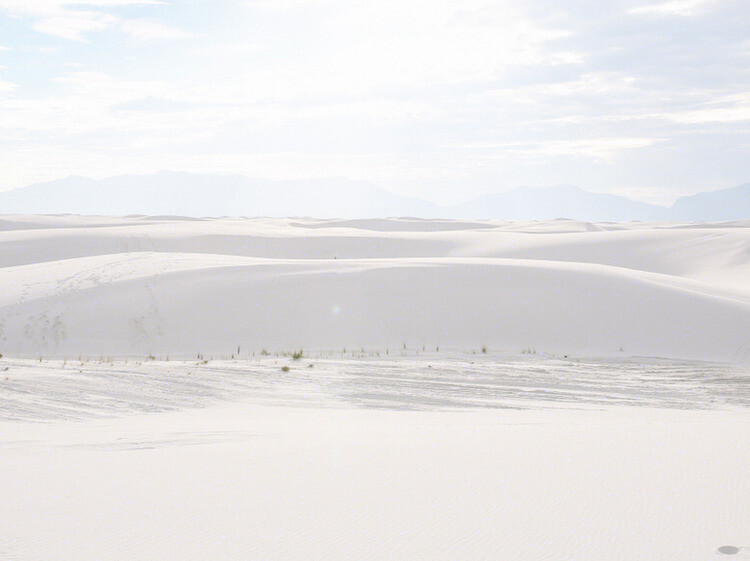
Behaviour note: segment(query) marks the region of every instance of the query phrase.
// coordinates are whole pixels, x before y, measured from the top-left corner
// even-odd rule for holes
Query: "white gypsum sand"
[[[3,556],[10,559],[415,559],[462,559],[713,560],[720,546],[746,544],[750,519],[748,373],[745,367],[694,362],[613,360],[602,361],[432,351],[389,358],[335,354],[298,359],[270,356],[242,361],[121,363],[3,360],[5,378],[0,386],[3,409],[0,483]]]
[[[530,347],[540,352],[605,356],[655,356],[738,362],[750,360],[750,226],[746,223],[708,224],[593,224],[564,220],[536,223],[460,222],[407,219],[345,221],[288,219],[83,218],[69,217],[5,217],[0,238],[0,344],[5,355],[32,357],[124,356],[193,357],[198,353],[230,357],[237,350],[290,349],[394,348],[406,345],[469,348],[486,345],[493,349],[516,352]]]
[[[460,222],[403,219],[355,221],[48,217],[3,217],[0,235],[0,485],[0,558],[27,560],[379,559],[694,560],[750,558],[750,390],[750,241],[748,224],[590,224],[563,220],[540,223]]]

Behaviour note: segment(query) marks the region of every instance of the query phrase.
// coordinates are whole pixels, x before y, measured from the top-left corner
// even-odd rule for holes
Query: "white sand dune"
[[[638,355],[740,362],[750,360],[750,228],[747,224],[685,225],[654,224],[596,225],[571,221],[528,224],[436,221],[409,219],[347,221],[139,218],[9,217],[0,238],[0,349],[9,356],[194,356],[198,353],[228,356],[240,349],[307,349],[431,347],[476,348],[485,345],[497,350],[604,356]]]
[[[750,224],[597,224],[566,220],[522,223],[424,220],[202,219],[143,217],[10,216],[0,219],[0,437],[0,558],[17,561],[148,560],[474,560],[593,561],[750,559],[750,373]],[[277,353],[305,349],[300,360]]]

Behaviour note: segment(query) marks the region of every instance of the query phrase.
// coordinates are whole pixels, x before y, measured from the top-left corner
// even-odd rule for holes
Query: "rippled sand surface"
[[[234,361],[54,361],[0,360],[0,527],[0,558],[16,560],[386,559],[685,560],[747,559],[750,553],[750,491],[746,476],[750,466],[750,396],[747,366],[651,359],[596,359],[470,352],[365,351],[308,354],[299,360],[274,355]]]

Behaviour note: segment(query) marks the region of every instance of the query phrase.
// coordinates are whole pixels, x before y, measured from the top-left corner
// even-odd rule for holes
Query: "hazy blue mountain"
[[[501,193],[482,195],[466,203],[453,206],[451,214],[460,217],[513,219],[518,220],[569,218],[597,221],[660,220],[668,219],[669,210],[665,207],[634,201],[621,196],[588,192],[573,186],[557,186],[553,187],[532,188],[524,187]]]
[[[676,201],[670,210],[672,215],[678,220],[695,221],[727,221],[739,219],[750,219],[750,184],[744,184],[736,187],[714,191],[700,193],[695,195],[682,197]]]
[[[148,175],[125,175],[99,180],[75,177],[39,184],[0,193],[0,214],[79,214],[219,216],[308,216],[324,218],[343,217],[357,218],[398,216],[524,220],[566,218],[594,221],[662,220],[721,221],[750,218],[750,184],[681,198],[670,208],[645,203],[614,195],[589,192],[573,186],[534,188],[524,187],[500,193],[482,195],[464,203],[450,206],[439,206],[426,200],[394,194],[365,182],[337,178],[293,181],[274,181],[248,178],[240,175],[218,175],[160,172]]]
[[[287,181],[270,181],[235,175],[227,176],[166,172],[147,175],[124,175],[101,180],[73,177],[0,193],[0,214],[40,213],[180,215],[193,216],[280,216],[361,217],[399,215],[430,216],[439,214],[439,208],[432,203],[418,199],[394,194],[364,182],[341,179]]]

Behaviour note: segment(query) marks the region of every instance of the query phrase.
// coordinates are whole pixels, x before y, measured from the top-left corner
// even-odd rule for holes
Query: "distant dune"
[[[56,217],[4,216],[0,245],[0,351],[9,356],[194,356],[201,352],[225,356],[268,348],[275,350],[310,349],[432,347],[505,350],[604,356],[654,356],[739,362],[750,361],[750,224],[596,224],[566,220],[533,223],[424,221],[411,219],[340,221],[285,219],[216,219]]]

